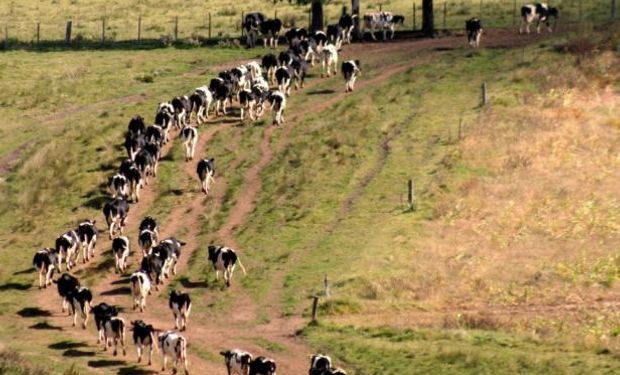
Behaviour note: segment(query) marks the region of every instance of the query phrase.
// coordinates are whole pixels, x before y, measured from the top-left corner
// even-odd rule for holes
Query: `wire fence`
[[[180,15],[159,14],[154,10],[136,15],[116,13],[98,16],[92,12],[80,15],[80,8],[64,21],[57,16],[50,16],[54,21],[48,21],[44,15],[37,19],[31,19],[17,10],[18,4],[12,3],[13,8],[6,12],[2,18],[3,48],[9,48],[13,45],[64,44],[78,47],[82,44],[93,43],[108,44],[118,42],[141,43],[152,41],[167,43],[177,41],[202,43],[206,40],[216,41],[224,39],[237,38],[242,35],[241,24],[244,14],[257,10],[226,7],[214,11],[201,7],[184,12]],[[515,0],[447,0],[434,2],[435,28],[451,30],[463,28],[465,20],[474,16],[481,17],[486,28],[517,26],[521,22],[520,9],[524,2]],[[560,23],[577,21],[600,22],[614,17],[616,0],[549,0],[549,5],[559,8]],[[418,30],[422,23],[421,0],[407,1],[387,1],[380,3],[361,3],[360,14],[379,11],[387,11],[404,16],[405,22],[401,29]],[[310,23],[310,6],[280,6],[270,12],[262,10],[267,16],[280,18],[286,27],[307,27]],[[324,6],[325,24],[337,23],[344,2]],[[264,7],[271,6],[271,2],[265,2]]]

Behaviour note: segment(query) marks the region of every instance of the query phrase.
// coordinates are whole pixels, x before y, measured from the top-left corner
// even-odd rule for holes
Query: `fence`
[[[98,16],[92,13],[80,15],[80,7],[74,15],[63,20],[50,16],[54,21],[48,21],[45,16],[38,20],[25,19],[26,13],[19,13],[19,5],[12,1],[12,8],[3,15],[4,23],[2,28],[5,48],[13,44],[36,44],[49,42],[76,45],[82,43],[144,42],[149,40],[166,41],[182,40],[186,41],[210,39],[214,40],[239,37],[241,33],[241,22],[244,12],[241,8],[227,7],[214,11],[199,7],[192,11],[176,16],[151,12],[147,14],[122,14],[114,13]],[[485,28],[514,26],[520,22],[520,7],[524,0],[434,0],[436,29],[461,29],[466,19],[473,16],[482,17]],[[586,21],[599,22],[612,18],[615,0],[549,0],[550,5],[560,8],[560,22]],[[393,1],[389,3],[367,2],[361,4],[360,14],[382,10],[405,16],[404,30],[416,30],[421,27],[421,0],[407,1]],[[269,1],[262,3],[262,10],[268,17],[280,17],[286,27],[296,26],[305,28],[310,22],[310,6],[280,5],[274,9],[273,3]],[[326,23],[337,23],[343,2],[326,5],[324,10]]]

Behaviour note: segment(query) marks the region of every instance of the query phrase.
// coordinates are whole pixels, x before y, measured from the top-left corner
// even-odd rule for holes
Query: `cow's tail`
[[[241,269],[245,276],[246,274],[247,276],[247,273],[245,269],[245,268],[241,262],[239,258],[238,257],[237,262],[239,265]]]
[[[181,359],[184,365],[185,372],[187,375],[188,371],[187,369],[188,365],[188,360],[186,350],[186,339],[183,337],[179,337],[180,344],[181,348],[180,349],[180,353]]]

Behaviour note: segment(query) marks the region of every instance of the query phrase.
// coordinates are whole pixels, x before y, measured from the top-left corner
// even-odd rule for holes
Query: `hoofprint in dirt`
[[[258,334],[277,343],[282,343],[288,348],[287,355],[279,358],[279,365],[283,373],[300,373],[307,370],[307,356],[312,351],[294,337],[294,332],[304,324],[304,320],[297,318],[284,318],[278,313],[281,309],[278,304],[282,283],[274,282],[271,300],[274,308],[273,320],[268,324],[258,324],[248,327],[254,319],[248,315],[238,319],[244,323],[237,328],[223,325],[219,318],[208,322],[192,321],[192,328],[187,334],[189,341],[214,348],[238,346],[259,352],[266,351],[257,347],[252,339]],[[460,47],[464,43],[461,37],[450,37],[444,39],[396,42],[383,44],[353,45],[343,54],[362,57],[376,69],[380,66],[382,72],[373,79],[360,81],[357,91],[372,90],[372,86],[417,64],[430,61],[433,56],[440,53],[437,49]],[[219,237],[235,246],[234,230],[245,222],[253,207],[253,201],[260,190],[260,176],[262,171],[270,162],[274,153],[280,151],[287,143],[286,136],[294,124],[294,120],[308,113],[325,110],[343,98],[344,93],[338,93],[325,100],[319,109],[315,108],[309,109],[291,105],[289,113],[290,121],[280,129],[271,127],[265,130],[260,146],[261,156],[256,164],[246,172],[240,198],[229,214],[229,218],[218,233]],[[188,243],[179,267],[179,274],[183,273],[192,252],[201,247],[195,240],[205,197],[194,191],[188,207],[176,207],[162,228],[162,236],[174,235],[181,226],[188,229],[184,238]],[[107,295],[103,299],[125,307],[127,322],[140,316],[159,327],[169,327],[171,320],[166,318],[169,314],[167,306],[159,298],[150,297],[146,313],[139,315],[129,312],[129,296]],[[498,47],[517,46],[538,41],[541,37],[531,36],[526,38],[514,36],[505,32],[486,35],[485,45]],[[145,192],[142,202],[130,212],[130,225],[137,226],[142,215],[154,200],[153,184]],[[114,283],[119,278],[110,271],[92,288],[98,293],[96,300],[101,299],[101,294],[118,287]],[[191,355],[190,360],[191,369],[208,369],[214,373],[224,373],[224,368]],[[254,308],[252,299],[242,292],[234,306],[234,311],[246,311]],[[58,308],[58,298],[52,293],[45,293],[39,304],[56,312]],[[217,132],[224,129],[222,124],[211,128],[201,135],[198,150],[204,150],[206,142]],[[386,54],[398,52],[400,56],[403,50],[410,54],[409,59],[382,65]],[[220,204],[224,193],[217,182],[213,198],[215,208]],[[274,131],[282,131],[283,135],[274,150],[270,142]],[[193,165],[188,164],[183,169],[189,175],[194,176]],[[84,339],[81,331],[75,330],[70,333],[72,337]],[[101,241],[98,248],[105,249],[109,247],[108,241]],[[134,269],[138,256],[135,251],[131,261]],[[430,56],[419,56],[420,52],[431,50]],[[233,292],[242,291],[239,287],[233,286]],[[355,204],[354,199],[345,205]],[[52,319],[66,319],[61,316]],[[279,280],[277,274],[274,281]],[[130,235],[136,232],[129,231]]]

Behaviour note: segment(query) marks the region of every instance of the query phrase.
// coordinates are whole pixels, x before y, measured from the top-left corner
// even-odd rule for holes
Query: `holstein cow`
[[[540,33],[541,29],[541,23],[544,22],[549,32],[552,32],[555,27],[559,14],[558,9],[554,7],[550,7],[545,3],[537,3],[535,4],[530,4],[526,5],[521,8],[522,21],[520,25],[519,33],[522,34],[525,28],[526,33],[530,34],[530,24],[537,21],[537,33]],[[550,18],[554,18],[554,27],[551,27]]]
[[[158,341],[161,352],[162,360],[162,367],[161,372],[165,371],[168,356],[172,356],[173,368],[173,374],[177,374],[177,368],[180,361],[183,366],[186,375],[190,374],[187,368],[188,362],[186,350],[187,342],[184,337],[172,331],[166,331],[158,335]]]
[[[98,233],[95,220],[85,220],[79,224],[76,231],[82,248],[82,254],[84,262],[88,261],[95,255],[94,251],[97,240]]]
[[[257,36],[260,31],[260,27],[263,22],[267,19],[266,16],[259,12],[253,12],[245,15],[244,20],[242,26],[245,32],[246,38],[246,43],[249,48],[251,48],[255,46]]]
[[[207,121],[208,117],[209,108],[213,100],[213,96],[211,92],[207,86],[202,86],[197,88],[194,93],[190,97],[191,106],[190,119],[189,119],[191,123],[192,114],[196,113],[196,121],[198,125],[200,125]]]
[[[245,276],[246,271],[234,250],[228,247],[215,245],[210,245],[208,248],[208,260],[212,262],[216,275],[216,280],[218,280],[220,271],[223,272],[226,285],[229,286],[231,281],[236,264],[238,263]]]
[[[165,266],[164,273],[167,278],[169,270],[172,270],[173,275],[176,275],[176,270],[177,264],[181,254],[181,247],[185,246],[186,242],[181,241],[174,237],[170,237],[161,241],[158,246],[160,249],[162,248],[166,249],[168,256],[168,262]]]
[[[119,173],[109,178],[108,186],[113,199],[121,196],[129,196],[130,187],[128,179],[122,174]]]
[[[80,285],[78,279],[73,276],[64,272],[58,280],[53,282],[57,284],[58,293],[62,299],[62,303],[61,306],[64,313],[66,310],[67,304],[70,303],[68,297],[71,292],[77,289]]]
[[[291,62],[291,66],[293,73],[293,78],[295,89],[303,88],[305,84],[305,79],[309,72],[310,66],[309,68],[308,62],[304,59],[297,57]]]
[[[115,273],[124,273],[126,269],[126,260],[129,255],[130,250],[129,243],[129,239],[125,236],[120,236],[112,239],[112,251],[114,255],[115,259]]]
[[[174,107],[169,103],[160,103],[157,110],[155,118],[154,124],[158,126],[163,130],[164,136],[164,141],[166,144],[169,140],[169,132],[171,127],[174,120]]]
[[[350,45],[351,41],[352,32],[355,26],[355,22],[357,19],[357,15],[343,14],[339,20],[339,25],[342,30],[342,41]]]
[[[113,316],[105,316],[102,320],[102,325],[104,344],[104,351],[106,351],[108,346],[111,346],[112,343],[114,347],[113,355],[116,356],[117,354],[117,346],[120,341],[120,343],[123,351],[123,355],[126,355],[125,340],[125,323],[124,319],[119,317]]]
[[[74,263],[77,259],[80,245],[80,241],[77,232],[74,230],[70,230],[57,238],[55,242],[55,249],[57,253],[58,261],[58,268],[60,272],[61,270],[62,262],[65,261],[67,270],[69,270],[76,264]]]
[[[338,55],[338,51],[336,46],[332,44],[328,44],[321,50],[322,77],[326,75],[331,77],[331,69],[333,68],[334,75],[337,73]]]
[[[286,106],[286,98],[284,93],[280,91],[271,91],[267,97],[267,101],[270,103],[273,116],[273,124],[280,125],[284,122],[284,118],[283,113]]]
[[[343,369],[339,368],[331,368],[327,370],[326,369],[323,373],[322,371],[322,375],[347,375],[347,374]]]
[[[138,240],[139,245],[143,253],[144,258],[145,257],[150,254],[151,250],[156,243],[157,239],[156,233],[149,229],[145,229],[140,232]]]
[[[250,365],[253,359],[253,355],[251,353],[238,349],[231,349],[233,350],[221,351],[220,353],[224,358],[227,371],[228,375],[249,375],[250,371]]]
[[[303,28],[290,28],[285,34],[285,39],[286,37],[288,44],[289,42],[289,47],[293,46],[296,42],[299,42],[304,40],[308,37],[308,33],[307,29]]]
[[[143,352],[146,347],[148,347],[149,353],[148,365],[152,365],[152,356],[155,343],[155,330],[151,324],[147,325],[143,320],[131,321],[132,327],[134,344],[136,347],[138,358],[138,363],[142,362],[141,361]]]
[[[478,48],[480,43],[480,39],[483,32],[482,21],[475,17],[466,21],[466,30],[468,41],[470,47]]]
[[[342,45],[342,37],[343,31],[342,27],[338,24],[330,24],[332,25],[327,25],[326,32],[326,34],[330,43],[334,44],[338,50],[340,50]]]
[[[139,226],[139,230],[142,231],[146,229],[147,229],[154,232],[157,237],[158,233],[158,225],[156,221],[153,217],[149,216],[145,216],[147,217],[144,217]]]
[[[145,124],[144,119],[140,116],[134,116],[130,121],[128,125],[128,134],[135,136],[143,135],[145,130]]]
[[[251,121],[255,121],[255,112],[257,103],[257,99],[255,95],[252,90],[246,89],[242,89],[239,94],[240,112],[240,121],[244,121],[245,113],[248,113]]]
[[[328,38],[325,32],[318,30],[320,31],[316,31],[308,38],[313,40],[316,44],[317,48],[317,52],[320,53],[322,49],[328,42]]]
[[[93,297],[91,292],[88,288],[84,287],[79,287],[69,291],[66,298],[69,302],[71,309],[71,313],[73,316],[73,326],[76,326],[76,322],[78,314],[79,313],[82,319],[82,325],[83,329],[86,329],[89,313],[92,307],[92,299]]]
[[[255,61],[251,61],[246,64],[246,68],[248,69],[249,76],[251,81],[258,80],[256,79],[262,78],[262,70],[261,65],[259,62]]]
[[[322,375],[326,371],[332,368],[332,361],[330,357],[325,355],[320,354],[316,354],[311,357],[310,369],[309,370],[309,375]]]
[[[250,365],[250,370],[249,375],[276,375],[276,365],[275,360],[261,356],[252,361]]]
[[[198,139],[198,132],[196,127],[190,126],[185,126],[181,131],[181,139],[184,145],[185,149],[185,161],[193,160],[195,151],[196,144]]]
[[[146,141],[145,134],[141,133],[137,135],[128,132],[125,137],[124,145],[127,153],[128,158],[133,160],[139,151],[144,145]]]
[[[162,145],[166,143],[167,141],[164,129],[159,125],[151,125],[146,128],[145,135],[145,139],[146,143],[150,143]],[[134,159],[135,161],[135,156]]]
[[[109,202],[104,205],[103,211],[109,230],[109,235],[110,241],[118,229],[121,235],[122,235],[129,209],[129,205],[125,197],[118,197]]]
[[[346,83],[345,92],[352,92],[354,89],[355,82],[357,78],[361,73],[360,64],[360,60],[350,60],[342,63],[342,68],[341,66],[342,72]]]
[[[268,54],[264,56],[263,57],[261,63],[262,68],[266,71],[267,76],[267,80],[272,83],[276,82],[275,81],[275,71],[279,65],[277,57],[273,54]]]
[[[142,174],[133,160],[129,159],[125,159],[122,163],[119,169],[119,173],[126,177],[129,183],[129,187],[131,199],[135,202],[139,202],[139,194],[141,189],[144,182],[142,178]]]
[[[386,31],[388,30],[391,32],[390,39],[393,39],[395,31],[395,25],[404,25],[404,16],[394,15],[390,12],[376,12],[372,13],[368,13],[363,16],[364,24],[362,35],[369,32],[373,40],[376,40],[375,34],[376,30],[381,30],[383,34],[383,40],[386,41]]]
[[[211,183],[215,181],[214,177],[215,169],[214,162],[214,158],[206,158],[199,161],[197,165],[197,173],[199,178],[201,182],[202,191],[208,195],[210,189]]]
[[[98,334],[97,341],[98,345],[104,337],[104,330],[103,323],[107,320],[118,315],[118,309],[114,306],[109,305],[104,302],[94,306],[91,310],[93,314]]]
[[[187,96],[181,96],[179,97],[175,97],[171,102],[174,109],[175,126],[180,129],[184,126],[188,125],[192,108],[192,104]]]
[[[234,82],[220,77],[218,77],[211,80],[210,83],[209,88],[213,94],[216,103],[215,108],[215,115],[227,115],[226,109],[229,101],[233,94]]]
[[[33,259],[33,267],[37,270],[39,285],[39,289],[45,288],[49,285],[51,285],[54,271],[56,269],[58,260],[57,253],[54,249],[50,248],[46,248],[36,252]]]
[[[288,96],[290,96],[290,91],[292,76],[292,68],[287,65],[285,66],[281,66],[277,68],[275,73],[276,81],[278,85],[278,90],[284,93]]]
[[[278,43],[279,35],[282,28],[282,21],[276,18],[274,19],[269,19],[262,22],[259,27],[263,38],[265,49],[268,45],[272,48],[278,48]]]
[[[189,294],[179,292],[174,290],[170,293],[169,302],[169,306],[173,313],[175,324],[176,329],[185,330],[187,325],[187,321],[191,310],[191,299]]]
[[[160,259],[160,254],[156,254],[152,252],[152,253],[142,259],[140,269],[140,271],[145,273],[148,275],[152,286],[154,282],[155,290],[159,290],[159,284],[163,282],[162,276],[164,261]]]
[[[135,272],[130,276],[131,289],[134,311],[138,306],[141,312],[143,312],[146,306],[146,300],[147,296],[150,292],[151,287],[151,283],[149,274],[143,270]]]

